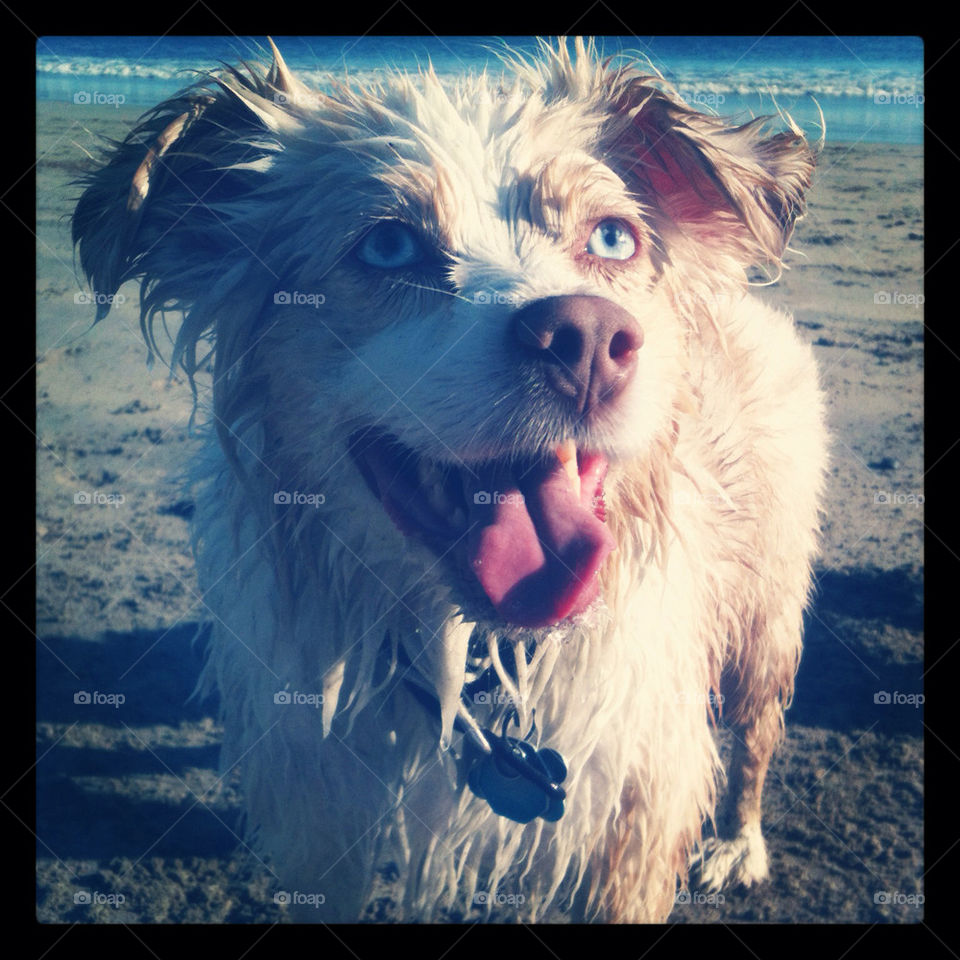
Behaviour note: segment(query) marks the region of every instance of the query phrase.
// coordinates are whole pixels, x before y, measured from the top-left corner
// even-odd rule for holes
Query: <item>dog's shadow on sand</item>
[[[229,786],[220,787],[217,774],[220,733],[213,719],[217,713],[217,701],[192,696],[202,665],[206,631],[191,623],[168,630],[105,634],[95,640],[72,638],[43,639],[38,647],[38,719],[37,808],[38,855],[61,858],[164,857],[228,856],[238,845],[238,804]]]
[[[46,638],[38,646],[38,855],[61,858],[166,857],[230,856],[239,844],[238,801],[229,784],[217,790],[217,760],[220,736],[216,723],[217,701],[193,696],[203,659],[206,631],[190,623],[164,631],[109,633],[98,639]],[[879,709],[877,695],[922,693],[922,582],[908,570],[882,570],[819,571],[817,593],[806,619],[805,647],[788,725],[804,725],[848,733],[873,726],[891,735],[921,734],[922,709]],[[904,649],[904,636],[916,639],[916,654]]]
[[[847,734],[873,727],[877,732],[890,735],[907,734],[922,736],[923,707],[903,707],[901,698],[922,694],[924,666],[922,652],[923,620],[923,586],[921,576],[905,567],[890,570],[862,569],[817,571],[815,595],[805,620],[803,657],[797,676],[795,700],[787,716],[788,727],[796,724],[825,728]]]

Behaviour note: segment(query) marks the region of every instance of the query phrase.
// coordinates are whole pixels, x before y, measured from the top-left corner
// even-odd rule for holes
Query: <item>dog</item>
[[[219,691],[224,724],[223,767],[240,769],[247,838],[309,920],[353,921],[364,916],[378,870],[391,863],[404,893],[396,911],[406,920],[490,919],[663,922],[692,878],[705,890],[762,881],[768,874],[760,794],[792,694],[817,538],[826,456],[824,403],[811,350],[798,339],[789,316],[749,295],[749,269],[780,270],[819,152],[787,115],[737,124],[693,109],[654,71],[600,60],[593,42],[542,44],[535,57],[504,53],[504,72],[442,81],[431,68],[313,91],[292,73],[271,41],[273,64],[221,68],[152,110],[85,180],[72,223],[82,269],[99,295],[139,279],[143,330],[154,351],[156,315],[183,314],[170,360],[195,382],[208,343],[215,353],[204,449],[191,471],[196,567],[213,628],[203,682]],[[714,736],[719,719],[734,733],[726,772]]]

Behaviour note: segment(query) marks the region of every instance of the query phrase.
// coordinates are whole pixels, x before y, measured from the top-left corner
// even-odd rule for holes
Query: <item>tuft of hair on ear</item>
[[[732,256],[745,268],[755,264],[772,264],[778,269],[795,225],[804,212],[804,196],[811,182],[819,145],[812,145],[788,115],[758,117],[739,125],[688,107],[661,78],[621,69],[610,79],[610,111],[603,138],[612,165],[667,228],[675,229],[717,253]],[[764,134],[778,118],[788,129],[768,137]]]
[[[145,113],[123,142],[107,140],[99,165],[75,182],[84,189],[73,213],[72,234],[82,271],[98,296],[96,323],[109,313],[110,296],[127,280],[140,280],[141,329],[152,354],[159,353],[152,325],[157,312],[183,311],[185,318],[171,359],[192,373],[197,341],[210,333],[210,317],[191,317],[189,308],[218,284],[229,271],[247,258],[256,263],[257,232],[242,225],[250,195],[266,182],[264,175],[284,148],[283,136],[302,129],[302,117],[323,99],[294,78],[270,40],[275,59],[270,69],[249,63],[200,74],[196,83]]]

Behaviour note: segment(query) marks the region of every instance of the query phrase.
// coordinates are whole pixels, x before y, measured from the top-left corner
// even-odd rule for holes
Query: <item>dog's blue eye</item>
[[[591,234],[586,247],[587,252],[600,257],[618,260],[625,260],[633,256],[636,249],[636,242],[632,233],[622,221],[614,219],[609,219],[600,222]]]
[[[374,227],[360,242],[356,249],[358,259],[371,266],[382,269],[390,269],[408,266],[422,260],[423,251],[417,237],[409,227],[397,222],[383,222]]]

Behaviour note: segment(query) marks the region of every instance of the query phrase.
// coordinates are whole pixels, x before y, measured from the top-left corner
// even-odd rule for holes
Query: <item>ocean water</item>
[[[597,39],[603,54],[647,61],[678,87],[683,98],[709,112],[744,117],[786,110],[812,135],[818,135],[819,107],[823,110],[828,141],[920,144],[923,139],[923,45],[919,37],[605,37]],[[241,60],[269,59],[265,38],[221,37],[48,37],[37,42],[37,99],[72,102],[77,105],[122,103],[150,107],[192,81],[198,72]],[[371,78],[388,66],[412,70],[431,62],[439,74],[501,69],[496,51],[506,45],[530,55],[537,50],[537,40],[527,37],[366,37],[274,37],[289,66],[309,84],[324,88],[333,77]]]

